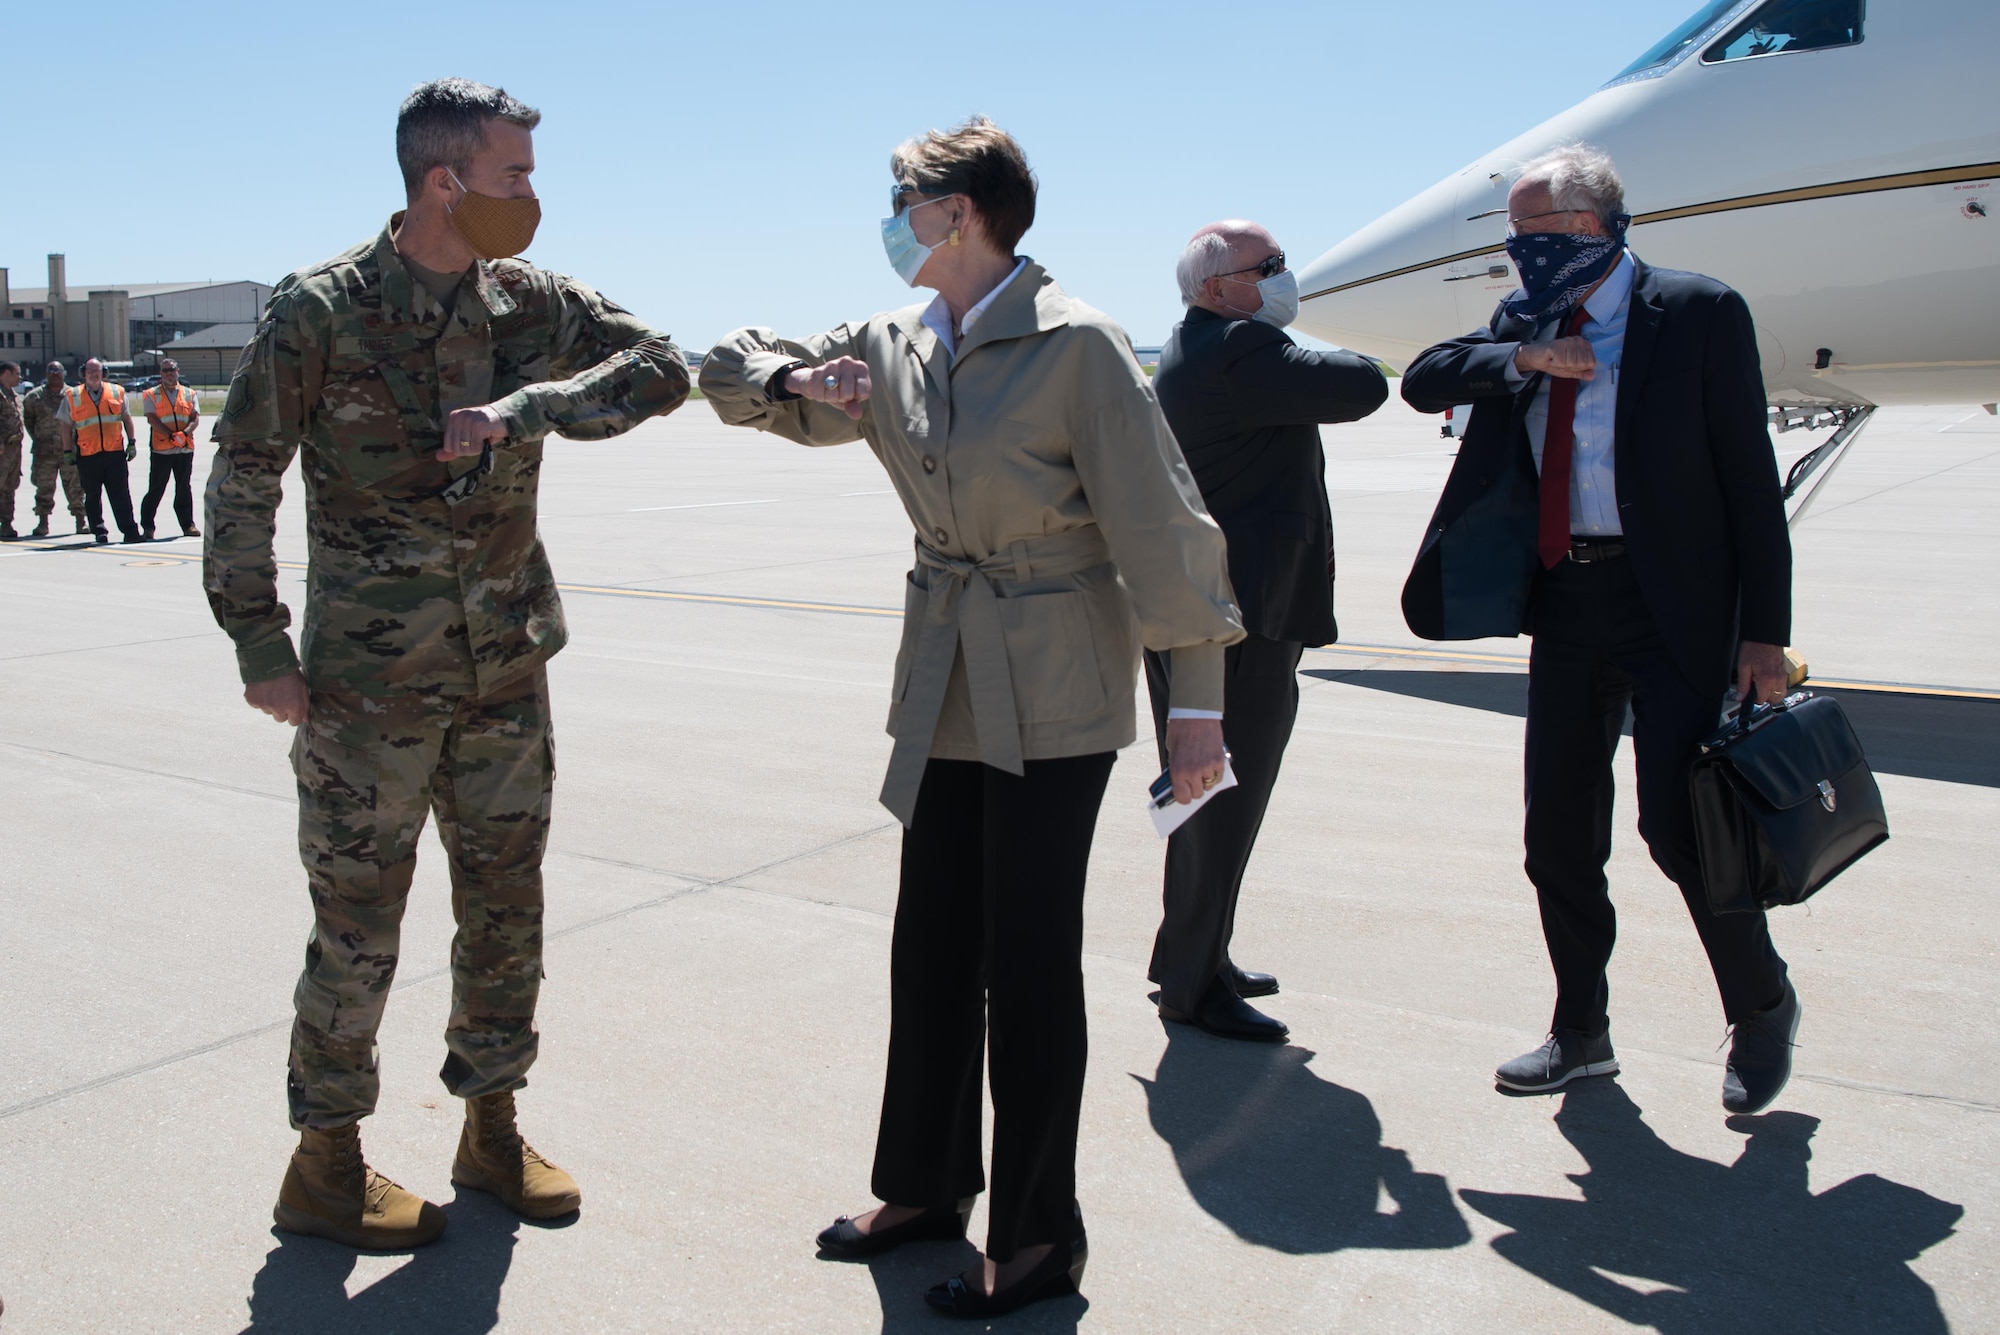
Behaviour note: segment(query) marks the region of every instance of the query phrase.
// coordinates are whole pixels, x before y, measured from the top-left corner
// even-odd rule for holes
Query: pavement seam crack
[[[88,653],[116,649],[122,649],[194,639],[209,639],[214,635],[213,630],[193,634],[100,645],[93,645],[23,654],[0,656],[0,662],[9,662],[70,654]]]

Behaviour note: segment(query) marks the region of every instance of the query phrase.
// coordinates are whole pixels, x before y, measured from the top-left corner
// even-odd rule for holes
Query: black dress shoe
[[[1249,998],[1276,995],[1279,991],[1279,982],[1272,974],[1244,970],[1230,963],[1225,966],[1225,974],[1229,979],[1237,995],[1241,998]]]
[[[1055,1246],[1028,1273],[1012,1284],[987,1296],[966,1283],[962,1276],[954,1276],[926,1291],[925,1300],[932,1307],[948,1315],[961,1318],[984,1318],[1004,1315],[1036,1301],[1078,1293],[1088,1256],[1087,1240],[1081,1236],[1072,1244]]]
[[[850,1217],[842,1216],[816,1236],[822,1254],[832,1259],[859,1260],[881,1254],[905,1243],[914,1241],[963,1239],[974,1201],[968,1197],[953,1207],[933,1207],[899,1224],[862,1233]]]
[[[1735,1025],[1723,1086],[1723,1105],[1733,1115],[1755,1114],[1767,1108],[1781,1093],[1791,1075],[1792,1057],[1801,1011],[1798,996],[1788,981],[1779,1003]]]
[[[1168,1022],[1189,1024],[1218,1037],[1261,1042],[1285,1042],[1290,1032],[1285,1024],[1254,1009],[1218,978],[1211,983],[1198,1010],[1191,1014],[1183,1013],[1162,1002],[1158,1009],[1159,1016]]]
[[[108,531],[102,530],[93,530],[92,535],[93,541],[95,545],[108,545],[110,540],[108,535]]]

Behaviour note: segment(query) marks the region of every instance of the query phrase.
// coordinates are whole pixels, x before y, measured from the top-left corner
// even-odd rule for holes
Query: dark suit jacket
[[[1642,594],[1679,668],[1698,690],[1727,679],[1738,638],[1780,645],[1790,642],[1791,552],[1751,317],[1741,295],[1709,277],[1637,264],[1615,411],[1615,473],[1621,526]],[[1542,377],[1534,375],[1515,395],[1503,375],[1516,343],[1533,338],[1533,326],[1497,310],[1489,327],[1425,350],[1403,375],[1402,397],[1422,413],[1470,402],[1474,411],[1402,597],[1406,622],[1422,638],[1451,639],[1532,633],[1528,611],[1536,571],[1537,475],[1524,419]]]
[[[1317,424],[1353,421],[1374,412],[1387,398],[1386,380],[1375,363],[1356,354],[1301,350],[1281,329],[1253,320],[1232,320],[1192,306],[1163,349],[1153,386],[1209,509],[1227,538],[1229,571],[1246,630],[1269,639],[1321,646],[1338,638],[1332,599],[1333,564],[1331,515],[1324,480],[1325,465]]]

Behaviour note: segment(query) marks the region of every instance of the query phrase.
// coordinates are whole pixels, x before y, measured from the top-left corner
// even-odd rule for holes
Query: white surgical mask
[[[1291,324],[1299,312],[1299,293],[1296,274],[1287,269],[1260,280],[1256,284],[1262,299],[1262,305],[1252,318],[1282,329]]]
[[[915,236],[909,217],[916,208],[940,202],[955,196],[946,195],[921,201],[880,222],[885,253],[893,269],[909,286],[916,287],[918,276],[933,252],[933,248],[922,243]]]

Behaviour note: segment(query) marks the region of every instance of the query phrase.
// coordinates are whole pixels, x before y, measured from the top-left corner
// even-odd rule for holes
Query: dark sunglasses
[[[1285,253],[1281,251],[1263,260],[1257,265],[1233,271],[1228,271],[1221,276],[1229,276],[1249,272],[1256,272],[1260,279],[1269,278],[1284,270],[1287,266]]]
[[[915,203],[935,202],[963,192],[956,189],[936,189],[908,183],[897,183],[891,190],[891,216],[899,215]],[[917,195],[930,195],[932,200],[912,200]]]

